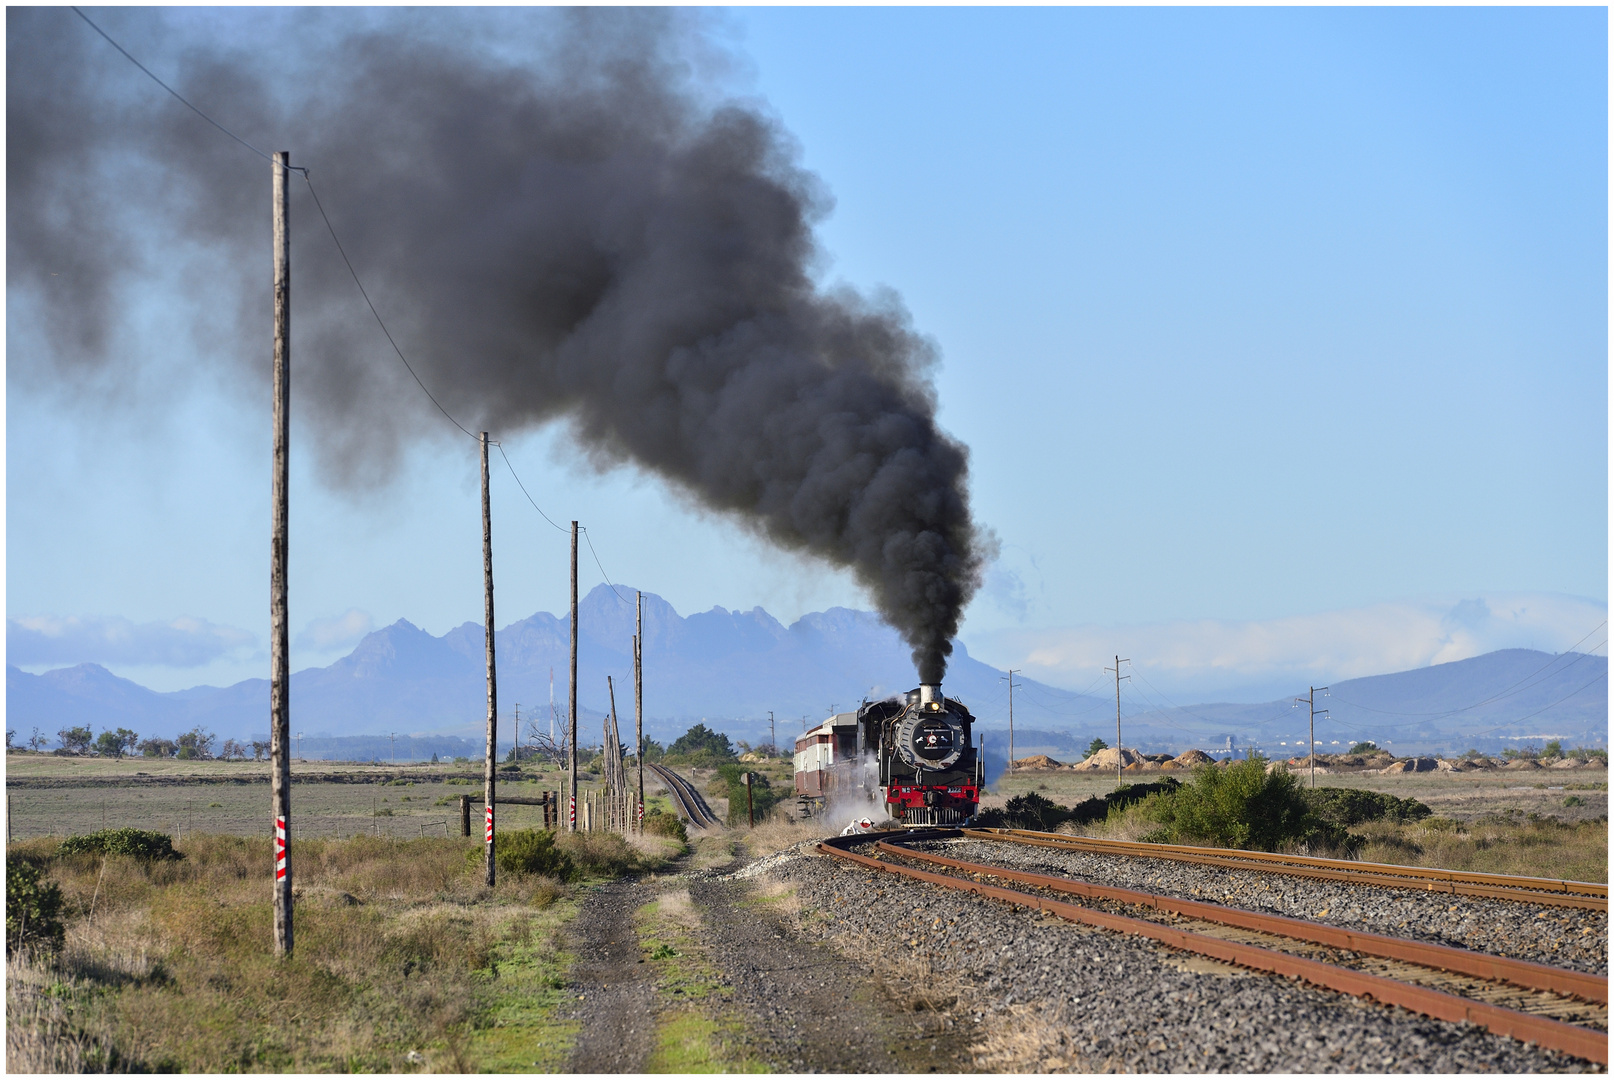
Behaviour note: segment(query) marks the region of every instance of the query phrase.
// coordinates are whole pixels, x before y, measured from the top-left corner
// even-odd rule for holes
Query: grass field
[[[496,889],[484,886],[480,840],[356,838],[306,841],[293,847],[295,954],[277,963],[271,950],[270,845],[264,838],[195,834],[177,844],[183,860],[142,861],[126,856],[60,856],[54,840],[34,839],[10,844],[9,855],[36,859],[64,895],[65,942],[59,954],[28,952],[7,956],[8,1071],[116,1071],[553,1071],[567,1060],[574,1027],[557,1017],[571,961],[561,931],[577,909],[576,887],[542,876],[501,873]],[[619,856],[620,840],[590,833],[563,841],[586,875]],[[648,839],[635,856],[645,870],[663,867],[677,842]]]
[[[80,833],[125,826],[156,829],[178,837],[204,833],[267,837],[270,833],[270,794],[267,763],[54,757],[50,755],[10,755],[7,760],[8,823],[12,839]],[[294,839],[343,838],[359,835],[400,839],[459,835],[458,796],[482,793],[481,765],[411,765],[394,767],[315,761],[292,763],[292,818]],[[566,773],[523,765],[519,781],[500,777],[497,792],[507,796],[535,797],[565,788]],[[501,828],[541,827],[542,807],[506,805],[498,813]],[[647,774],[647,807],[668,806]],[[587,773],[580,779],[579,792],[599,791],[599,778]],[[481,810],[473,810],[473,830],[480,828]]]

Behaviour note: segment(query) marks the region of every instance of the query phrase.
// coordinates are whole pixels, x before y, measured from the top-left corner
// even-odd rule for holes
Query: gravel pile
[[[794,884],[803,908],[802,932],[828,939],[886,942],[886,955],[857,954],[871,970],[901,959],[929,961],[937,980],[957,982],[958,1005],[989,1033],[978,1060],[981,1067],[1006,1071],[1289,1072],[1597,1071],[1595,1066],[1463,1025],[1441,1022],[1308,987],[1301,983],[1193,960],[1156,944],[1017,911],[1005,903],[962,894],[818,856],[789,862],[772,876]]]
[[[1608,913],[1380,887],[1338,883],[1151,859],[1072,852],[998,842],[957,839],[914,844],[914,848],[964,860],[1075,878],[1098,884],[1219,903],[1331,925],[1371,931],[1600,974],[1608,973]]]

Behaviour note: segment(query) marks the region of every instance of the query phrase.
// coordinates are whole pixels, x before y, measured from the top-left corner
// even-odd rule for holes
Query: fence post
[[[471,835],[470,814],[470,796],[463,793],[460,797],[460,813],[462,837],[468,837]]]

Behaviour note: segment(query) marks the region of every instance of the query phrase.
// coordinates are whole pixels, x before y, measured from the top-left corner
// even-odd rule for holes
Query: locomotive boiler
[[[907,826],[963,825],[976,815],[982,779],[982,760],[972,736],[973,716],[961,702],[942,695],[939,685],[923,684],[905,694],[863,704],[853,712],[836,714],[795,742],[795,789],[802,809],[819,813],[833,803],[836,813],[882,813]]]

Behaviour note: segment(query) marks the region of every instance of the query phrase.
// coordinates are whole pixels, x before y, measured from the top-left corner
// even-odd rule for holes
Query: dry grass
[[[820,839],[834,834],[840,830],[831,828],[827,820],[817,818],[799,822],[782,815],[776,815],[741,834],[741,841],[751,856],[760,857],[781,851],[806,841]]]
[[[1467,824],[1436,816],[1417,823],[1401,825],[1380,821],[1357,826],[1352,830],[1368,840],[1357,856],[1365,861],[1590,882],[1608,882],[1608,838],[1606,821],[1563,822],[1552,818],[1527,819],[1521,815],[1491,815]]]
[[[1000,1012],[986,1028],[982,1038],[971,1047],[977,1067],[984,1072],[1033,1074],[1095,1071],[1070,1044],[1071,1025],[1061,1019],[1052,1008],[1038,1004],[1017,1004],[1006,1007],[1007,1016]]]
[[[8,1065],[11,1070],[77,1071],[82,1068],[208,1071],[411,1071],[410,1050],[451,1068],[475,1067],[458,1049],[492,999],[486,975],[494,951],[513,934],[531,936],[530,921],[564,893],[549,879],[508,876],[493,891],[484,887],[476,842],[455,839],[306,841],[293,847],[296,908],[296,955],[286,962],[274,961],[271,944],[270,844],[259,838],[195,836],[178,845],[187,858],[172,863],[141,863],[131,858],[78,856],[50,860],[47,876],[62,887],[70,915],[65,946],[56,959],[20,958],[8,963]],[[13,847],[42,854],[53,845],[33,840]]]

